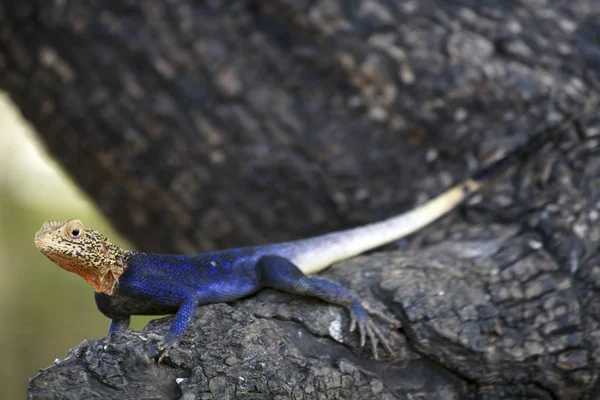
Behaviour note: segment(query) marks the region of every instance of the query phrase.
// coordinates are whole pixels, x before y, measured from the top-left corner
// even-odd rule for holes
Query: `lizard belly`
[[[178,311],[179,305],[174,304],[158,303],[149,298],[143,297],[136,297],[124,296],[117,293],[113,295],[109,295],[102,293],[95,293],[95,297],[98,308],[104,315],[112,319],[125,317],[132,315],[157,315],[172,314]]]

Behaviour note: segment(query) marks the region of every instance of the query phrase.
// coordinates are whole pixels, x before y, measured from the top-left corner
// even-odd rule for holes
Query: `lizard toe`
[[[360,339],[360,346],[363,348],[368,340],[371,344],[372,351],[375,359],[378,359],[379,354],[378,353],[379,343],[383,346],[389,354],[393,354],[393,351],[391,347],[390,342],[382,333],[378,327],[372,321],[364,306],[360,302],[353,305],[350,313],[351,315],[351,333],[354,323],[358,328]],[[384,319],[389,322],[389,317]]]
[[[153,334],[149,335],[149,337],[155,339],[159,339],[157,345],[160,354],[156,363],[160,364],[164,358],[168,356],[170,351],[177,346],[179,339],[169,331],[162,339],[159,335]]]
[[[388,323],[391,327],[396,328],[400,328],[401,324],[398,320],[372,307],[367,304],[363,304],[364,309],[368,312],[367,313],[378,318],[379,319]]]

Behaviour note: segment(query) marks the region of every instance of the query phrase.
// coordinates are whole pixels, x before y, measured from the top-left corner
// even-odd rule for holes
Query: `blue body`
[[[169,334],[165,339],[166,348],[176,344],[190,324],[199,305],[231,301],[245,297],[265,287],[271,287],[287,292],[317,297],[331,303],[347,307],[362,332],[370,323],[368,315],[357,297],[349,290],[334,282],[305,275],[284,256],[288,250],[288,246],[271,246],[231,249],[191,256],[135,253],[128,258],[126,267],[113,294],[95,293],[98,309],[112,320],[109,331],[118,331],[128,327],[131,315],[145,315],[176,314]]]

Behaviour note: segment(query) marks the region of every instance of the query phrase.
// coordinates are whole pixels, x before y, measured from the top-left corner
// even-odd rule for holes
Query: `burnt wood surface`
[[[413,207],[477,168],[491,155],[523,143],[531,132],[577,110],[597,91],[600,68],[600,3],[593,1],[291,1],[4,1],[0,1],[0,84],[39,133],[46,146],[114,224],[140,250],[156,252],[192,252],[298,238],[373,221]],[[202,307],[180,350],[159,367],[147,357],[155,345],[143,331],[83,342],[65,360],[43,371],[29,383],[31,398],[79,398],[94,394],[104,398],[367,398],[595,399],[599,397],[598,364],[600,333],[600,225],[600,123],[595,110],[581,117],[561,138],[509,173],[462,209],[398,245],[404,250],[370,255],[335,266],[324,275],[348,284],[376,306],[400,319],[402,327],[390,331],[397,352],[379,363],[360,350],[346,330],[346,315],[335,307],[270,291],[234,304]],[[169,319],[151,323],[150,331],[165,333]]]

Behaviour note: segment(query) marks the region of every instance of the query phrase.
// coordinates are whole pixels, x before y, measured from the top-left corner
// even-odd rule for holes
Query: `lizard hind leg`
[[[258,261],[257,268],[261,275],[263,286],[273,288],[290,293],[316,297],[329,303],[345,307],[350,315],[350,333],[358,329],[361,348],[366,344],[367,339],[370,341],[375,359],[378,358],[377,346],[380,342],[389,353],[393,353],[389,341],[373,323],[368,313],[358,297],[350,290],[335,282],[306,275],[288,259],[277,256],[263,256]]]

